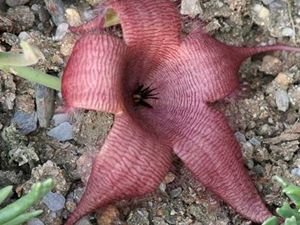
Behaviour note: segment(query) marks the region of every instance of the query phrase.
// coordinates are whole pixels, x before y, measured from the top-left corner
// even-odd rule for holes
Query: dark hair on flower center
[[[151,88],[151,85],[147,86],[142,85],[144,84],[139,84],[137,88],[134,92],[132,98],[133,96],[134,107],[143,106],[149,108],[153,108],[151,104],[150,104],[145,100],[152,99],[158,99],[157,95],[159,94],[154,92],[156,90],[155,88]]]

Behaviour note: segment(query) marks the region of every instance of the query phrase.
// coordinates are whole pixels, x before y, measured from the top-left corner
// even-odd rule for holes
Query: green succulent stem
[[[23,51],[23,53],[5,52],[0,52],[0,66],[6,65],[7,66],[27,66],[36,64],[40,59],[44,60],[44,56],[43,54],[38,48],[31,45],[27,42],[23,41],[20,44],[20,45]]]
[[[271,216],[273,217],[269,217],[262,225],[279,225],[279,222],[277,217],[275,216]]]
[[[11,73],[18,76],[30,81],[40,84],[52,89],[59,91],[61,91],[61,82],[60,78],[47,74],[38,70],[33,69],[28,67],[8,66],[1,66],[0,64],[0,70]]]
[[[52,189],[54,185],[54,183],[52,179],[48,179],[43,182],[39,182],[33,185],[31,191],[26,195],[16,201],[12,203],[0,210],[0,225],[2,225],[12,221],[22,214],[30,207],[35,203],[38,201]],[[24,216],[25,217],[20,217],[22,218],[26,217]],[[28,214],[31,215],[33,214]]]
[[[44,59],[44,55],[38,48],[33,46],[26,42],[21,42],[20,44],[24,53],[6,52],[0,52],[0,70],[10,73],[14,74],[30,81],[38,83],[43,85],[49,88],[59,91],[61,90],[61,82],[59,78],[50,75],[34,69],[25,66],[35,65],[39,60]]]
[[[280,177],[279,176],[275,176],[274,175],[273,180],[278,182],[282,187],[282,192],[288,196],[290,200],[290,201],[284,203],[281,207],[276,209],[277,214],[283,219],[284,219],[284,224],[282,225],[300,225],[300,187],[293,184],[287,182]],[[261,225],[279,225],[279,221],[277,217],[274,216],[269,218]],[[291,206],[291,203],[293,203],[293,206]]]
[[[17,216],[17,217],[13,219],[8,222],[7,222],[2,225],[19,225],[36,217],[43,213],[43,210],[37,210],[32,212],[21,214],[23,215]]]
[[[12,192],[12,188],[14,187],[10,186],[6,186],[8,187],[5,187],[1,189],[0,190],[0,205]]]

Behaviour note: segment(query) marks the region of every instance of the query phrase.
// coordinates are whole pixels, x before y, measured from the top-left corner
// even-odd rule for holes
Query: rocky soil
[[[44,214],[38,219],[31,220],[28,224],[33,225],[51,224],[56,225],[62,224],[82,195],[84,188],[80,175],[86,173],[88,169],[86,163],[101,146],[113,122],[113,115],[89,111],[77,111],[70,114],[57,113],[62,103],[61,94],[0,71],[0,187],[12,184],[16,187],[16,195],[12,196],[11,200],[27,192],[33,182],[49,177],[55,180],[56,186],[36,208],[43,208]],[[300,85],[300,54],[277,52],[251,58],[246,61],[239,72],[243,89],[235,96],[217,104],[218,108],[226,114],[238,140],[241,144],[246,165],[259,191],[272,211],[283,202],[279,186],[272,182],[272,176],[279,175],[290,181],[300,185],[300,153],[299,149],[300,133]],[[252,223],[244,220],[194,181],[178,159],[174,157],[174,165],[155,193],[142,199],[119,202],[82,219],[78,224],[83,225],[97,224],[102,225],[244,225]],[[184,0],[176,2],[182,15],[183,32],[188,33],[192,24],[200,19],[206,22],[206,30],[222,41],[232,45],[249,46],[282,43],[293,46],[300,46],[300,2],[291,0]],[[20,40],[26,40],[39,47],[47,59],[34,67],[56,76],[61,76],[76,37],[68,31],[68,25],[77,26],[94,17],[96,13],[95,6],[99,0],[74,1],[48,0],[0,0],[0,51],[20,51]],[[117,26],[111,30],[120,35],[120,31]]]

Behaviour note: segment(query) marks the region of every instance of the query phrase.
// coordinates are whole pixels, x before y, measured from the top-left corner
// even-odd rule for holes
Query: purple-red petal
[[[120,19],[124,37],[124,39],[128,46],[139,49],[142,48],[148,51],[155,51],[179,45],[180,39],[181,24],[178,12],[174,3],[168,0],[138,0],[140,1],[132,0],[111,0],[108,5],[110,5],[117,13]]]
[[[121,79],[122,79],[126,63],[127,48],[121,40],[107,35],[99,34],[88,34],[78,40],[74,47],[63,75],[62,86],[62,92],[66,107],[69,108],[81,108],[116,113],[122,111],[123,107],[122,94],[121,92],[122,88]]]
[[[171,162],[171,149],[161,144],[156,136],[147,132],[128,116],[124,115],[116,115],[113,127],[105,141],[103,146],[94,161],[92,171],[84,195],[75,210],[71,215],[65,225],[73,225],[78,219],[87,214],[114,201],[134,197],[141,196],[155,190],[169,169]]]

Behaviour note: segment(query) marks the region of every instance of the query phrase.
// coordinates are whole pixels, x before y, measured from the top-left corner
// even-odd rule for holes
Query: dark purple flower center
[[[154,99],[158,99],[157,94],[158,96],[158,93],[153,91],[157,90],[155,88],[151,88],[151,85],[147,86],[143,85],[144,84],[139,84],[134,92],[132,96],[135,108],[142,106],[149,108],[153,108],[151,104],[145,100]]]

